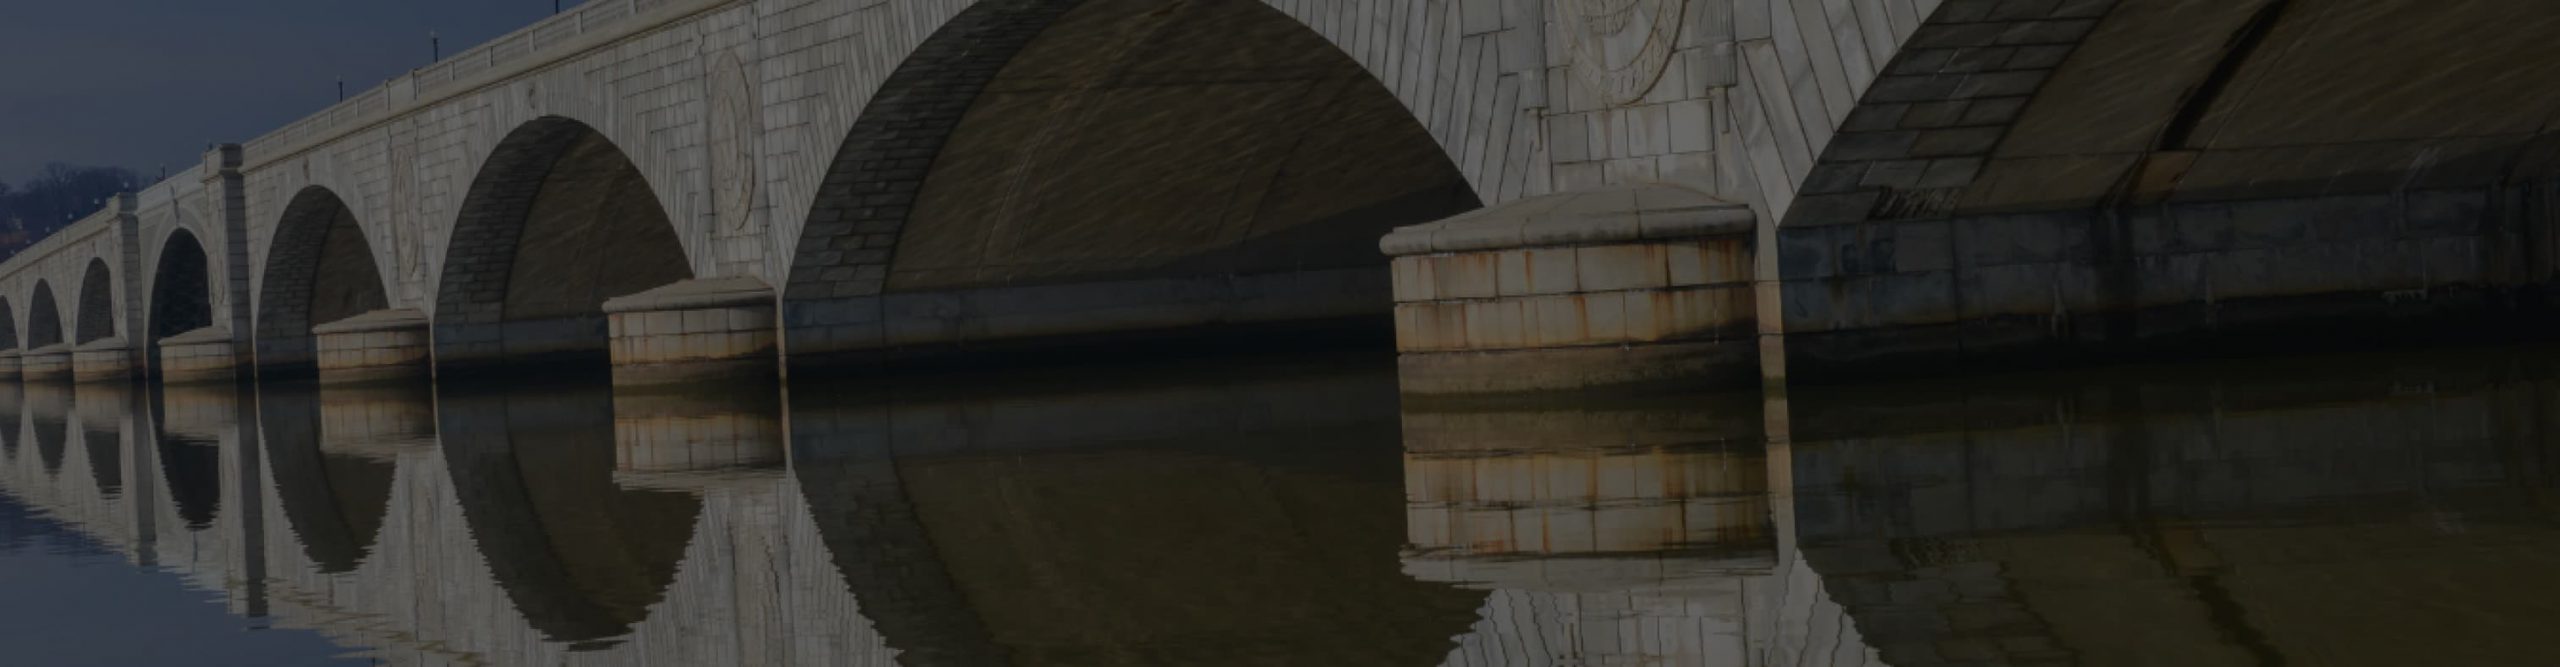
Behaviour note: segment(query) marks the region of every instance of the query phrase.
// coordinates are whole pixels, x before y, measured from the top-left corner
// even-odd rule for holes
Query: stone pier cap
[[[602,309],[607,315],[623,313],[761,306],[769,308],[774,305],[775,292],[769,285],[752,276],[685,280],[633,294],[606,300]]]
[[[1653,184],[1569,192],[1526,199],[1431,223],[1395,229],[1379,245],[1391,257],[1402,387],[1410,395],[1487,395],[1593,391],[1628,391],[1749,384],[1760,376],[1754,270],[1757,218],[1748,206],[1677,186]]]
[[[694,381],[717,377],[772,374],[777,346],[775,290],[757,277],[737,276],[686,280],[605,301],[611,354],[616,384],[647,384]]]
[[[1653,184],[1546,195],[1482,209],[1441,221],[1397,228],[1380,241],[1380,250],[1392,257],[1428,254],[1685,239],[1752,232],[1756,217],[1747,206],[1676,186]]]
[[[222,325],[212,325],[161,338],[156,344],[160,354],[159,366],[153,370],[167,381],[195,381],[225,379],[235,377],[234,339],[230,330]]]
[[[371,311],[313,327],[311,331],[312,335],[326,335],[421,330],[429,327],[430,319],[420,310],[403,308]]]
[[[164,347],[206,344],[229,344],[232,340],[229,330],[220,325],[215,325],[196,329],[166,337],[159,340],[158,344]]]

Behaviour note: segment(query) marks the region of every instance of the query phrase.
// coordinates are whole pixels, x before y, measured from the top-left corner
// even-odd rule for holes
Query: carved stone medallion
[[[1689,0],[1555,0],[1555,7],[1578,79],[1612,105],[1625,104],[1641,99],[1653,89],[1665,71],[1677,44]]]
[[[420,205],[417,199],[417,151],[414,134],[404,135],[393,133],[386,136],[387,150],[390,229],[392,246],[388,254],[399,266],[390,267],[386,274],[404,277],[406,282],[414,284],[423,281],[425,246],[422,225],[415,213]]]
[[[713,210],[719,221],[717,229],[735,231],[745,228],[750,217],[755,181],[755,161],[752,152],[755,133],[754,100],[746,72],[734,52],[724,51],[706,74],[709,104],[705,142],[708,153]]]

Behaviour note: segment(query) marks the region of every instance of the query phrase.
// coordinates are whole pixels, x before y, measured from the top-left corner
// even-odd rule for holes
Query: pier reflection
[[[2531,630],[2560,619],[2560,524],[2553,515],[2558,353],[2505,349],[2481,354],[2435,353],[2352,367],[2311,360],[1817,390],[1582,403],[1399,403],[1391,370],[1360,360],[1319,359],[952,375],[911,383],[709,385],[646,392],[597,382],[434,386],[424,381],[254,387],[30,384],[0,391],[19,449],[0,452],[0,492],[95,539],[135,565],[172,571],[265,626],[314,631],[382,664],[984,665],[1144,664],[1549,665],[2544,664],[2560,656]]]

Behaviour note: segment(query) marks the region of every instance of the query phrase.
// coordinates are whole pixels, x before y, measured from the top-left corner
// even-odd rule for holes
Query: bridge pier
[[[1760,370],[1753,275],[1755,217],[1747,207],[1676,186],[1648,185],[1572,192],[1531,198],[1433,223],[1396,229],[1380,245],[1394,259],[1393,276],[1400,365],[1405,392],[1421,394],[1483,394],[1704,384],[1747,386]]]
[[[131,345],[121,338],[105,338],[77,346],[71,352],[72,373],[75,381],[86,382],[131,379],[135,369],[135,358]]]
[[[774,289],[752,276],[687,280],[605,301],[614,381],[619,384],[641,384],[684,381],[723,376],[753,376],[775,372],[777,344]]]
[[[21,357],[22,377],[27,380],[56,380],[67,379],[72,376],[72,357],[71,346],[67,344],[56,344],[29,351]]]
[[[166,382],[174,383],[233,380],[236,372],[235,342],[228,330],[209,326],[163,338],[157,344],[160,351],[160,365],[153,370]]]
[[[11,380],[19,380],[22,376],[22,352],[18,350],[9,350],[0,353],[0,381]]]
[[[388,309],[373,311],[316,326],[311,331],[318,354],[318,369],[323,382],[356,381],[417,376],[428,373],[432,356],[428,331],[429,321],[422,312],[412,309]]]

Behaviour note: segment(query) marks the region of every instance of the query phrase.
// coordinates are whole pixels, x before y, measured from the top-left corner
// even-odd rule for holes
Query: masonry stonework
[[[2485,329],[2547,308],[2538,295],[2560,276],[2550,234],[2560,143],[2541,127],[2560,100],[2516,92],[2497,75],[2560,71],[2560,52],[2506,12],[2393,0],[2360,4],[2086,0],[598,0],[421,68],[263,136],[212,148],[201,164],[125,197],[0,264],[0,322],[28,377],[122,363],[135,374],[212,361],[210,331],[230,335],[231,363],[270,370],[319,366],[319,326],[370,311],[413,311],[423,331],[343,342],[338,356],[429,366],[560,351],[648,361],[714,336],[719,358],[974,350],[1026,341],[1119,341],[1138,334],[1334,319],[1382,330],[1393,312],[1407,353],[1493,356],[1551,348],[1590,381],[1644,368],[1662,345],[1750,349],[1763,379],[1909,365],[1938,372],[1992,357],[2068,359],[2171,342],[2299,332]],[[1750,214],[1748,223],[1680,238],[1616,234],[1604,215],[1502,246],[1371,251],[1385,227],[1434,223],[1473,205],[1521,221],[1524,202],[1651,188],[1689,193]],[[773,294],[721,304],[722,328],[658,342],[645,313],[617,328],[602,303],[673,285],[755,281]],[[1620,288],[1439,294],[1472,267],[1542,264],[1570,248],[1578,273],[1649,277]],[[1637,296],[1714,301],[1713,314],[1645,334],[1610,320]],[[1339,120],[1309,129],[1253,101],[1327,99],[1351,81],[1376,95],[1323,106]],[[523,218],[538,211],[583,212],[612,225],[595,245]],[[1715,282],[1649,281],[1658,257],[1712,255]],[[1581,302],[1581,334],[1552,338],[1525,313]],[[636,259],[623,282],[587,269],[599,248]],[[1289,43],[1249,64],[1198,45]],[[1383,188],[1355,210],[1328,210],[1314,194]],[[1319,148],[1259,152],[1236,138],[1286,136]],[[1185,203],[1109,220],[1111,200]],[[1309,179],[1369,167],[1400,178]],[[2369,58],[2380,43],[2405,45],[2387,67]],[[1200,119],[1234,111],[1233,128]]]

